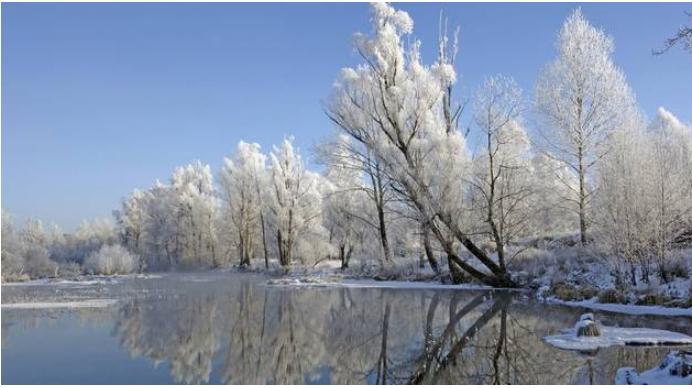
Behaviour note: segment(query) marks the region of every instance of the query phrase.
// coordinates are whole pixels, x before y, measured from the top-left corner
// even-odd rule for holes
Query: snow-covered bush
[[[580,321],[575,324],[575,330],[577,337],[596,337],[600,336],[600,328],[598,324],[595,320],[593,314],[589,313],[581,316]]]
[[[124,274],[135,272],[138,266],[138,257],[132,254],[120,245],[105,245],[97,252],[90,254],[85,261],[85,270],[93,274],[105,275]]]
[[[29,246],[24,253],[26,266],[25,270],[31,278],[41,278],[57,276],[58,264],[51,260],[48,250],[44,247],[40,246]]]
[[[65,278],[73,278],[78,276],[82,274],[82,268],[79,263],[73,262],[64,262],[58,263],[58,277]]]
[[[614,288],[609,288],[602,291],[598,294],[598,299],[600,303],[614,303],[623,304],[627,302],[627,296],[620,291]]]

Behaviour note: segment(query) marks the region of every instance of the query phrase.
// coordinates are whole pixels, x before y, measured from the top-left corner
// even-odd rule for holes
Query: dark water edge
[[[290,383],[379,384],[416,383],[473,384],[557,384],[586,383],[613,384],[617,368],[630,365],[640,371],[657,366],[670,348],[612,347],[589,355],[555,349],[540,339],[572,326],[584,309],[541,303],[518,293],[459,290],[349,288],[290,288],[265,286],[263,276],[247,274],[207,274],[166,275],[151,279],[121,279],[113,284],[42,286],[2,286],[2,303],[96,299],[118,299],[116,304],[98,309],[2,309],[2,384],[137,384],[196,383],[239,384]],[[596,318],[608,326],[657,328],[692,334],[692,318],[637,316],[596,312]]]

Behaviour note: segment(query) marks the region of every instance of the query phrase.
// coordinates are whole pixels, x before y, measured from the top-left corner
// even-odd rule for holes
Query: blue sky
[[[239,139],[261,143],[265,152],[288,135],[294,135],[301,152],[308,153],[311,145],[328,135],[333,129],[321,107],[340,68],[358,63],[349,43],[355,31],[369,31],[368,4],[260,4],[6,3],[2,7],[2,208],[23,221],[28,215],[56,222],[71,231],[83,218],[106,217],[133,188],[148,188],[156,177],[166,181],[175,167],[199,159],[218,170],[223,156],[231,152]],[[479,4],[405,3],[397,6],[409,12],[415,22],[415,36],[422,39],[424,60],[433,60],[440,9],[462,30],[458,69],[464,93],[469,96],[485,76],[500,73],[513,76],[528,95],[542,67],[555,55],[554,40],[562,22],[577,4]],[[684,121],[692,123],[692,56],[678,48],[656,58],[650,52],[685,21],[683,10],[692,10],[690,4],[581,4],[585,16],[613,36],[616,43],[615,61],[624,71],[646,114],[653,117],[658,106],[666,107]]]

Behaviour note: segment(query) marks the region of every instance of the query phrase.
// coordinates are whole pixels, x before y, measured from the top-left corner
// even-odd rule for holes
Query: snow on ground
[[[585,351],[590,351],[612,346],[671,346],[692,345],[692,337],[684,334],[662,330],[645,328],[626,328],[608,327],[602,326],[600,329],[601,335],[597,337],[577,337],[575,328],[563,330],[562,334],[552,336],[544,337],[543,340],[550,345],[566,350]]]
[[[117,283],[117,280],[107,278],[101,279],[92,279],[76,280],[54,279],[37,279],[24,282],[14,283],[3,283],[2,286],[61,286],[59,285],[71,286],[75,285],[84,286],[102,284],[108,284]]]
[[[455,289],[478,290],[497,290],[497,288],[493,288],[489,286],[469,284],[447,285],[438,283],[415,281],[388,281],[366,280],[356,280],[344,279],[337,286],[352,288],[388,288],[411,289]]]
[[[448,285],[438,283],[418,281],[382,281],[372,280],[344,279],[333,278],[327,277],[323,278],[319,277],[297,277],[293,278],[285,278],[269,279],[264,284],[270,286],[293,287],[336,287],[359,288],[378,288],[401,289],[440,289],[487,290],[493,290],[514,291],[521,292],[526,290],[516,289],[503,289],[493,288],[489,286],[470,284]]]
[[[88,300],[53,302],[27,302],[3,304],[1,305],[2,309],[71,309],[94,308],[104,308],[117,303],[117,299],[88,299]]]
[[[581,307],[596,310],[633,315],[646,315],[669,316],[692,316],[692,308],[677,308],[657,306],[645,306],[618,304],[606,304],[598,303],[598,298],[582,301],[565,301],[555,298],[550,297],[545,300],[550,303],[560,304],[575,307]]]
[[[145,274],[130,274],[126,275],[112,275],[108,276],[102,275],[83,275],[75,278],[67,279],[54,278],[36,279],[23,282],[3,283],[2,286],[83,286],[107,284],[115,284],[124,279],[148,279],[159,278],[163,275]]]
[[[660,366],[638,374],[635,369],[630,367],[619,368],[616,373],[615,384],[620,385],[688,385],[692,384],[692,353],[683,351],[672,351],[663,361]]]

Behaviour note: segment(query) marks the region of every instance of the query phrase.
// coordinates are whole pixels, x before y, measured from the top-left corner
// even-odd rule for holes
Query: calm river
[[[176,274],[147,279],[120,279],[102,284],[20,285],[2,286],[2,305],[21,303],[24,308],[2,308],[2,384],[119,384],[214,383],[231,384],[272,383],[367,383],[526,384],[613,383],[616,369],[630,365],[642,371],[658,364],[669,348],[611,348],[587,355],[556,349],[542,342],[542,338],[572,326],[584,310],[545,304],[528,298],[525,294],[459,290],[356,288],[293,288],[264,286],[265,278],[255,274]],[[605,326],[648,327],[692,334],[692,318],[640,317],[596,312],[596,316]],[[63,307],[45,308],[56,301]]]

